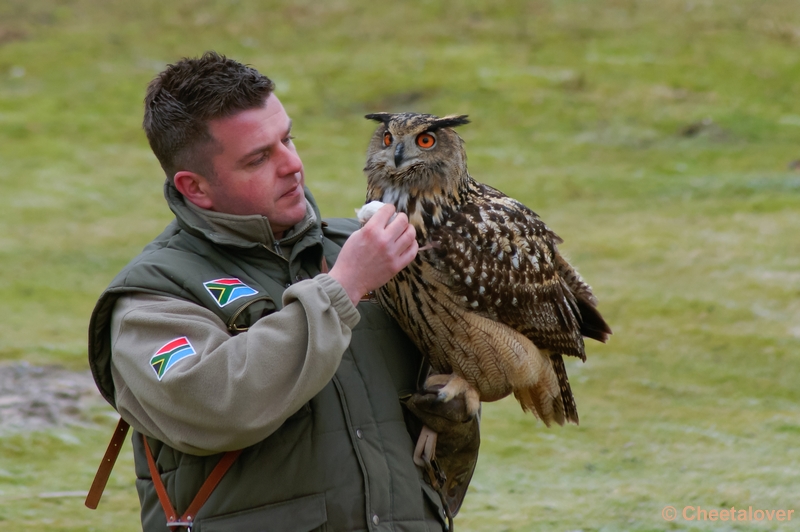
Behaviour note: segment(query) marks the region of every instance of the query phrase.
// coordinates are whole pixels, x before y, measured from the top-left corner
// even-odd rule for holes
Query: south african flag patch
[[[240,298],[256,294],[258,292],[244,283],[237,278],[222,278],[202,283],[221,308],[232,302]]]
[[[185,358],[197,354],[187,337],[181,337],[169,342],[159,349],[150,359],[150,364],[155,372],[159,382],[166,372],[177,362]]]

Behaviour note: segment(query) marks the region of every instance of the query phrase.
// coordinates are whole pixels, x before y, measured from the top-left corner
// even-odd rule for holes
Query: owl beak
[[[404,153],[404,145],[403,143],[399,143],[395,149],[394,160],[396,168],[398,168],[402,162]]]

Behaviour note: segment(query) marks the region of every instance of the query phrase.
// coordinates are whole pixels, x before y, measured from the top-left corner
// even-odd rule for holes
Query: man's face
[[[278,237],[305,217],[306,203],[303,189],[304,181],[303,165],[291,140],[291,121],[277,97],[272,93],[266,100],[265,106],[240,112],[230,117],[209,121],[209,130],[219,147],[212,157],[212,163],[216,173],[216,178],[208,182],[208,195],[212,203],[212,210],[229,214],[244,215],[259,214],[268,217],[273,232]]]

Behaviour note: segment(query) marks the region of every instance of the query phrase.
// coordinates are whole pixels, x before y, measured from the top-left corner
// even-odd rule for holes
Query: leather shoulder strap
[[[91,509],[96,509],[119,454],[121,447],[128,432],[130,426],[127,422],[120,418],[102,461],[97,471],[94,479],[85,501],[85,506]]]
[[[171,529],[177,527],[185,527],[190,530],[198,512],[243,450],[231,451],[225,453],[207,478],[183,515],[179,517],[169,498],[152,455],[146,436],[142,435],[148,465],[157,495],[167,518],[167,527]]]

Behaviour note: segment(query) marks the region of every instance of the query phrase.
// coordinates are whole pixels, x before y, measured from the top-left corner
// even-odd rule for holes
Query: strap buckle
[[[189,520],[185,521],[172,521],[167,523],[167,527],[171,529],[175,527],[186,527],[187,532],[192,532],[193,522],[194,521]]]
[[[229,451],[225,453],[207,478],[183,515],[179,517],[169,498],[156,464],[146,436],[142,433],[142,440],[152,480],[160,503],[167,518],[167,528],[186,527],[188,532],[192,531],[193,519],[237,458],[243,450]]]

